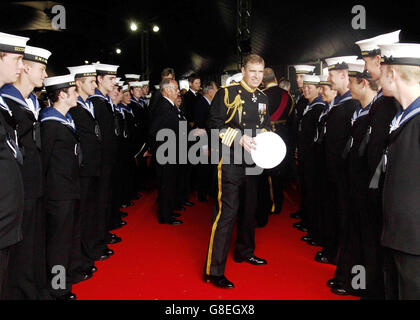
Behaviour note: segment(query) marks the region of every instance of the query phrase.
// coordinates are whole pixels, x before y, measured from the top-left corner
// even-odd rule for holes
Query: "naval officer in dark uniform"
[[[224,275],[226,262],[233,229],[237,215],[238,217],[238,229],[234,261],[239,262],[247,262],[254,265],[263,265],[267,263],[264,259],[259,258],[254,255],[255,245],[255,218],[257,203],[258,176],[250,175],[245,160],[246,155],[242,152],[249,152],[257,147],[253,138],[259,130],[269,131],[270,119],[267,111],[268,99],[264,93],[258,88],[263,79],[264,61],[260,56],[252,54],[244,58],[242,69],[243,79],[240,83],[220,89],[212,102],[208,124],[208,128],[220,130],[219,136],[223,147],[227,152],[223,154],[218,166],[218,199],[214,206],[211,232],[204,272],[204,280],[222,288],[231,288],[235,287]],[[241,164],[234,164],[235,153],[241,154]],[[234,153],[235,148],[240,151]]]
[[[0,299],[4,299],[4,285],[7,278],[9,255],[9,251],[12,246],[22,240],[21,224],[24,207],[24,188],[19,163],[23,162],[22,156],[16,143],[17,139],[11,126],[5,119],[11,119],[12,115],[11,111],[0,95],[0,182],[0,199],[3,199],[0,203]],[[23,68],[22,60],[26,44],[29,38],[15,36],[10,34],[0,33],[0,87],[7,83],[12,83],[16,81]]]

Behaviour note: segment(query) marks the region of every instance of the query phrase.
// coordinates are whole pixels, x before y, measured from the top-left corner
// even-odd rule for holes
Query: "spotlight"
[[[136,23],[132,22],[130,25],[130,28],[132,32],[137,31],[138,27]]]
[[[154,31],[152,32],[158,32],[160,30],[159,26],[155,25],[154,25],[152,30]]]
[[[121,54],[122,52],[120,48],[117,48],[116,51],[117,54]]]

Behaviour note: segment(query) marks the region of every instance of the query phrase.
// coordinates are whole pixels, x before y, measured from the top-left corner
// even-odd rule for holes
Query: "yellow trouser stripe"
[[[269,184],[270,188],[270,196],[272,203],[272,207],[271,212],[274,212],[275,210],[275,205],[273,192],[272,181],[271,176],[269,176],[268,179]]]
[[[223,158],[222,158],[219,163],[218,168],[218,201],[219,211],[214,223],[213,223],[211,236],[209,246],[207,261],[206,274],[210,276],[210,270],[212,253],[214,237],[217,226],[217,224],[220,218],[221,214],[222,204],[221,200],[222,192],[222,184],[221,180],[222,176],[222,164]]]

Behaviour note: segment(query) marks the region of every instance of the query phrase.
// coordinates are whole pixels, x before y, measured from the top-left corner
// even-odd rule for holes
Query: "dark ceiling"
[[[149,1],[104,0],[100,1],[59,1],[66,8],[66,31],[46,31],[26,30],[38,20],[37,9],[5,2],[0,3],[1,16],[0,31],[31,36],[30,45],[44,47],[53,52],[50,61],[50,74],[67,72],[65,67],[84,63],[84,60],[120,64],[120,73],[139,73],[141,65],[140,32],[132,33],[129,29],[129,20],[159,25],[160,33],[150,33],[150,64],[153,78],[157,78],[161,69],[168,66],[174,67],[179,76],[194,70],[212,76],[228,69],[234,69],[238,62],[236,51],[236,0],[186,1],[167,1],[155,0]],[[358,47],[354,45],[355,41],[402,28],[401,41],[414,42],[420,41],[420,33],[416,16],[420,9],[420,1],[392,2],[381,6],[379,1],[335,2],[334,3],[317,1],[307,2],[289,1],[253,0],[251,11],[251,50],[263,56],[267,65],[276,66],[307,62],[335,55],[359,54]],[[364,5],[367,13],[366,30],[353,30],[351,23],[353,16],[352,7],[357,4]],[[122,49],[122,55],[115,55],[116,46]],[[45,4],[49,2],[36,1]]]

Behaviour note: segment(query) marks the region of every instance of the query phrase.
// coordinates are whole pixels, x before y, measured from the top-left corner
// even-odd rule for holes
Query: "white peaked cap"
[[[229,77],[228,78],[226,81],[226,85],[230,85],[233,81],[237,83],[241,82],[243,78],[243,74],[241,73],[237,73]]]
[[[148,86],[149,84],[149,80],[145,81],[147,80],[143,81],[140,82],[140,86],[144,87],[142,86]]]
[[[111,75],[116,75],[117,73],[117,69],[120,67],[116,65],[102,64],[98,63],[94,63],[91,65],[95,66],[96,70],[96,71],[98,74]]]
[[[348,63],[348,67],[349,73],[350,75],[350,72],[363,73],[365,68],[365,62],[363,59],[359,59],[353,62]]]
[[[117,84],[120,88],[121,87],[124,85],[124,81],[118,81]]]
[[[45,49],[37,47],[30,46],[26,46],[25,48],[24,55],[24,60],[26,60],[47,64],[48,58],[53,54],[49,51]]]
[[[65,88],[73,86],[75,86],[75,79],[73,74],[69,74],[67,75],[51,77],[44,79],[44,86],[45,86],[47,90],[52,90]]]
[[[379,45],[382,44],[389,44],[398,43],[399,41],[399,35],[401,31],[402,30],[398,30],[393,32],[380,35],[379,35],[375,37],[363,40],[357,41],[356,43],[360,48],[362,56],[368,56],[371,54],[380,54],[379,49]]]
[[[131,88],[140,87],[142,86],[142,82],[136,81],[134,82],[129,82],[129,84]]]
[[[122,91],[125,92],[129,90],[129,86],[127,85],[123,85],[122,87]]]
[[[29,39],[29,38],[14,35],[0,32],[0,52],[6,52],[11,53],[24,54],[26,43]]]
[[[139,80],[140,79],[140,75],[134,74],[125,74],[124,77],[125,75],[125,79]]]
[[[334,57],[325,59],[326,62],[329,70],[340,69],[347,69],[348,67],[348,65],[346,64],[353,62],[357,60],[357,56],[341,56],[339,57]]]
[[[82,66],[67,67],[67,68],[71,74],[72,74],[76,77],[74,78],[83,77],[96,76],[96,68],[92,65],[80,65]]]
[[[319,84],[320,80],[320,79],[318,75],[314,75],[304,74],[303,79],[304,84],[312,84],[316,85]]]
[[[329,83],[328,78],[329,77],[328,73],[326,74],[319,75],[320,83],[321,84]]]
[[[307,65],[294,65],[295,71],[296,69],[296,74],[306,74],[313,73],[315,68],[315,66]]]
[[[416,43],[396,43],[394,44],[387,44],[379,45],[381,52],[382,57],[381,62],[384,64],[407,65],[420,66],[420,44]]]

